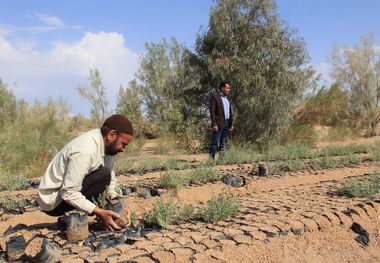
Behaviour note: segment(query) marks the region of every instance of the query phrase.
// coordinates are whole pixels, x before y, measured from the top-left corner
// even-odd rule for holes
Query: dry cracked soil
[[[45,237],[59,248],[61,262],[223,262],[380,262],[380,195],[370,198],[351,198],[337,195],[336,189],[348,179],[355,178],[365,178],[378,170],[378,163],[367,162],[352,167],[318,170],[306,170],[295,172],[287,172],[261,177],[251,175],[252,164],[221,166],[217,167],[222,174],[233,174],[245,178],[246,185],[239,187],[232,187],[220,181],[203,185],[188,186],[178,191],[174,197],[180,204],[191,204],[197,206],[204,206],[210,198],[222,192],[230,193],[238,198],[241,204],[237,216],[228,220],[215,223],[207,223],[197,220],[170,225],[167,229],[151,229],[137,235],[131,234],[127,240],[122,238],[123,231],[109,232],[92,230],[90,238],[82,242],[68,242],[64,234],[56,229],[56,218],[48,216],[32,205],[27,206],[24,213],[14,215],[3,213],[0,223],[0,261],[8,261],[7,254],[16,252],[7,251],[7,245],[12,238],[22,236],[26,242],[36,235]],[[119,175],[118,180],[123,186],[157,186],[161,171],[152,173]],[[125,196],[131,210],[141,215],[151,209],[159,197],[141,198],[136,192]],[[358,234],[350,229],[354,222],[359,224],[368,232],[370,242],[366,245],[357,241]],[[2,193],[15,198],[33,200],[37,189]],[[189,160],[206,158],[188,156]],[[163,193],[164,197],[170,193]]]

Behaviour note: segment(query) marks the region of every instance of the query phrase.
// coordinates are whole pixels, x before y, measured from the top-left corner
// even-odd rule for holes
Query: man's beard
[[[111,142],[107,145],[105,145],[105,154],[108,155],[113,156],[117,154],[118,152],[117,148],[116,150],[117,139],[113,139],[115,140]]]

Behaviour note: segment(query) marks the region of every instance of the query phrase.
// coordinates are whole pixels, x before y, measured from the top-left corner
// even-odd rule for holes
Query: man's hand
[[[229,132],[232,132],[234,130],[234,126],[233,125],[229,128]]]
[[[218,126],[216,125],[215,124],[212,128],[213,131],[218,131]]]
[[[96,207],[93,212],[96,216],[98,216],[108,229],[112,231],[115,230],[120,230],[121,228],[114,222],[113,218],[119,218],[120,216],[119,214],[113,211],[109,210],[99,209],[101,208]]]

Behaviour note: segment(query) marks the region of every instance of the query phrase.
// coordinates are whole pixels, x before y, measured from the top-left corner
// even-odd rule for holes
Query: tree
[[[171,44],[164,39],[161,43],[146,43],[145,46],[146,52],[141,58],[140,67],[136,75],[136,83],[140,91],[142,102],[147,117],[152,123],[163,125],[170,119],[173,112],[179,111],[183,100],[183,86],[181,83],[181,78],[184,66],[183,63],[182,55],[184,47],[178,43],[176,39],[172,38]]]
[[[337,45],[334,47],[331,58],[332,64],[332,76],[335,80],[340,82],[349,93],[351,110],[354,115],[364,118],[368,131],[368,135],[372,136],[376,135],[376,127],[380,120],[379,102],[380,94],[380,53],[376,51],[373,33],[365,36],[362,36],[360,45],[355,45],[354,48],[350,48],[346,47],[342,48]]]
[[[108,110],[108,102],[106,94],[106,90],[103,84],[101,76],[99,70],[95,68],[96,69],[90,69],[90,74],[88,79],[90,82],[90,88],[86,85],[80,85],[76,88],[81,96],[89,101],[92,106],[91,111],[91,115],[94,121],[99,125],[101,125],[109,113]]]
[[[1,128],[8,123],[10,123],[16,120],[17,116],[17,101],[11,90],[9,90],[6,84],[2,82],[1,78],[0,81],[0,128]]]
[[[195,53],[187,50],[186,55],[188,63],[192,67],[187,71],[192,74],[194,79],[199,79],[199,83],[188,88],[188,93],[197,96],[200,103],[206,108],[209,93],[218,86],[219,82],[223,80],[230,81],[232,87],[231,100],[235,113],[237,130],[244,138],[255,141],[268,138],[278,133],[283,126],[292,120],[292,114],[298,101],[306,88],[311,85],[313,70],[307,65],[308,57],[303,41],[295,36],[295,31],[288,28],[278,16],[275,3],[271,0],[219,0],[211,10],[208,28],[199,34],[196,41]]]
[[[350,118],[350,114],[349,99],[347,91],[343,90],[339,83],[333,83],[330,88],[322,87],[316,92],[306,96],[305,101],[297,110],[295,116],[295,121],[300,124],[315,124],[331,126],[335,126],[341,124],[346,120],[346,121]]]
[[[135,132],[135,136],[142,135],[145,129],[145,123],[142,112],[141,107],[142,103],[141,99],[141,95],[136,80],[133,80],[129,83],[127,88],[124,88],[121,84],[117,98],[118,102],[117,103],[117,107],[116,111],[127,116],[133,124]]]

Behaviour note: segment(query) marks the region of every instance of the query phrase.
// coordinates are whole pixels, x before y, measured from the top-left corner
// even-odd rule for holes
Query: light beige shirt
[[[89,214],[92,213],[96,205],[89,201],[85,197],[81,192],[83,179],[89,174],[102,166],[109,168],[111,172],[111,181],[108,192],[108,197],[113,198],[118,195],[115,190],[117,183],[113,167],[114,161],[112,156],[105,156],[104,149],[104,143],[103,138],[99,129],[94,129],[83,134],[74,139],[64,146],[62,150],[58,152],[49,165],[40,182],[38,193],[37,200],[42,210],[46,211],[50,211],[55,208],[64,200],[72,206]]]

